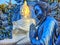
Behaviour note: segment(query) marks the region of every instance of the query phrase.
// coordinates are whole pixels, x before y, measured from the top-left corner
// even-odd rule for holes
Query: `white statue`
[[[36,25],[36,23],[34,19],[32,18],[31,17],[30,9],[29,6],[28,6],[26,1],[25,1],[21,8],[20,12],[22,17],[20,20],[13,22],[13,36],[20,36],[18,38],[23,36],[27,37],[25,38],[19,42],[21,44],[29,42],[29,32],[30,26],[32,23]]]

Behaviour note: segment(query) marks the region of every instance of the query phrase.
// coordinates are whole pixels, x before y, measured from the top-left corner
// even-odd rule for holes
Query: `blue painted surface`
[[[30,31],[30,38],[32,45],[36,44],[37,45],[41,45],[39,44],[46,45],[50,45],[48,44],[52,45],[52,41],[50,39],[52,38],[53,40],[52,36],[53,36],[55,32],[53,31],[56,30],[57,26],[56,28],[57,24],[56,20],[52,17],[48,16],[45,21],[41,24],[42,25],[38,27],[37,32],[32,29],[32,31],[30,28],[31,33]],[[38,37],[38,40],[35,38]]]
[[[59,35],[56,42],[56,45],[60,45],[60,35]]]
[[[58,22],[56,21],[54,17],[50,16],[46,16],[45,20],[44,17],[45,15],[42,14],[45,12],[43,12],[41,7],[38,5],[35,6],[35,11],[38,11],[36,12],[35,13],[36,17],[40,16],[40,17],[36,19],[42,18],[43,22],[37,26],[39,27],[37,29],[34,25],[33,23],[30,27],[30,34],[29,32],[30,36],[29,34],[32,45],[53,45],[55,43],[56,39],[55,40],[55,35],[58,35],[55,33],[59,33],[55,31],[58,31],[56,30],[58,26]],[[38,37],[38,39],[35,38]]]

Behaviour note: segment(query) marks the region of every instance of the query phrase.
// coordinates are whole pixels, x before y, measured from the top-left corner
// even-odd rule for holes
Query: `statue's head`
[[[29,6],[28,6],[26,1],[24,1],[24,3],[21,8],[20,13],[20,14],[26,18],[30,17],[30,10]]]
[[[39,20],[44,16],[44,11],[42,7],[38,4],[37,4],[34,6],[35,14]]]

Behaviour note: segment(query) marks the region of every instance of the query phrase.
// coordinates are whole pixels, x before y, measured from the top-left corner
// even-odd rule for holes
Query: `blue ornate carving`
[[[39,25],[37,25],[37,29],[36,26],[33,24],[30,26],[30,33],[29,33],[29,36],[30,36],[30,41],[31,41],[32,45],[52,45],[55,44],[57,38],[56,36],[57,36],[57,32],[56,32],[57,31],[58,24],[54,17],[51,16],[47,16],[45,17],[45,15],[43,15],[42,13],[45,13],[43,12],[41,13],[42,10],[42,8],[40,8],[40,5],[37,5],[35,6],[35,11],[39,11],[37,13],[35,13],[37,17],[39,17],[38,19],[42,22],[42,23],[39,24]],[[42,18],[43,21],[40,20]],[[37,15],[37,14],[39,14]],[[41,18],[39,19],[39,18]],[[37,9],[37,10],[36,9]],[[40,16],[40,17],[39,16]],[[45,18],[44,17],[45,17]]]
[[[11,39],[12,37],[12,30],[13,26],[10,18],[12,18],[6,14],[2,14],[1,16],[0,14],[0,23],[1,21],[0,26],[0,40],[7,38]]]

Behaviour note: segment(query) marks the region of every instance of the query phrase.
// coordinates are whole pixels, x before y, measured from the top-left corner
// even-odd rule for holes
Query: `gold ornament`
[[[26,16],[26,18],[30,16],[30,10],[28,5],[27,4],[26,0],[25,0],[23,6],[21,8],[21,13],[25,18]]]

